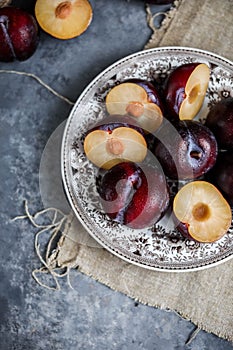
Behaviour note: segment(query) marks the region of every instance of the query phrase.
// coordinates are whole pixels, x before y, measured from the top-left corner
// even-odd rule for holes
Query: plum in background
[[[162,170],[159,166],[138,165],[136,163],[128,162],[123,162],[116,165],[106,172],[98,182],[97,184],[97,188],[104,211],[110,218],[119,223],[135,229],[145,228],[153,225],[162,217],[168,208],[170,199],[166,180]]]
[[[36,21],[32,15],[25,11],[18,8],[12,7],[6,7],[0,8],[0,61],[8,62],[16,60],[23,61],[27,59],[32,56],[36,49],[39,41],[38,32],[38,26]]]
[[[205,124],[207,127],[211,129],[215,136],[219,146],[219,148],[228,150],[229,149],[233,149],[233,97],[229,97],[218,102],[211,108],[207,116]]]
[[[211,171],[207,174],[207,180],[213,183],[221,192],[230,204],[232,207],[233,205],[233,150],[230,151],[220,152],[217,158],[216,164],[215,165]]]

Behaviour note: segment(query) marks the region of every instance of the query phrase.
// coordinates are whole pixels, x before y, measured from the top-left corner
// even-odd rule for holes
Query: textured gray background
[[[201,331],[191,345],[185,347],[185,342],[195,327],[192,323],[182,319],[174,313],[145,306],[107,287],[76,271],[72,271],[71,280],[74,290],[68,287],[65,279],[61,281],[61,291],[57,292],[48,291],[37,285],[31,276],[31,271],[40,264],[34,250],[34,235],[36,231],[27,221],[18,221],[13,223],[9,220],[16,215],[23,213],[23,201],[27,198],[32,213],[43,208],[39,188],[39,169],[42,153],[48,139],[53,132],[67,117],[71,109],[69,105],[54,96],[32,79],[8,74],[0,74],[0,115],[1,121],[0,136],[1,140],[0,155],[1,162],[0,171],[0,218],[1,222],[0,241],[0,350],[31,350],[48,349],[65,350],[88,349],[109,350],[113,349],[126,350],[179,350],[183,349],[202,350],[233,350],[233,344],[206,332]],[[0,69],[14,69],[34,73],[60,93],[74,100],[94,77],[110,64],[127,55],[142,49],[151,34],[147,26],[143,1],[109,0],[93,0],[94,17],[91,26],[81,37],[66,41],[60,41],[42,32],[40,34],[40,43],[36,53],[27,62],[1,63]],[[34,1],[22,1],[14,1],[14,3],[33,12]]]

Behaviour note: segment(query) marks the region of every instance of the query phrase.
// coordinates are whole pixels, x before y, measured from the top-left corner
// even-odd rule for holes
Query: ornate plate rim
[[[218,260],[205,264],[205,262],[201,263],[197,266],[187,266],[179,268],[175,267],[152,266],[145,263],[141,263],[131,258],[119,253],[112,247],[111,247],[97,237],[89,227],[82,216],[80,210],[75,205],[71,187],[67,178],[66,169],[67,162],[66,157],[66,145],[70,123],[75,114],[76,109],[89,90],[107,73],[123,63],[132,59],[138,56],[146,56],[152,54],[161,53],[169,51],[176,52],[181,52],[185,53],[203,55],[203,59],[209,57],[223,62],[233,68],[233,61],[207,50],[189,47],[177,46],[163,46],[165,47],[160,47],[139,51],[124,57],[116,61],[101,72],[90,82],[79,96],[69,114],[63,133],[61,148],[61,175],[65,194],[72,209],[75,215],[90,235],[104,248],[111,253],[123,260],[134,265],[151,270],[163,272],[191,272],[198,271],[213,267],[225,262],[233,258],[233,250],[226,256]]]

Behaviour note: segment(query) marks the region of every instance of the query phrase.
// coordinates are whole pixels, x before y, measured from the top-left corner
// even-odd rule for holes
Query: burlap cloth
[[[220,265],[196,272],[175,273],[151,271],[125,262],[97,245],[93,239],[88,235],[77,220],[72,215],[68,217],[68,224],[63,232],[66,236],[61,237],[56,254],[46,263],[50,265],[50,273],[53,266],[58,266],[70,268],[75,268],[99,281],[113,289],[123,293],[143,303],[153,306],[176,311],[183,317],[190,320],[200,328],[232,341],[233,337],[233,259]],[[184,46],[190,46],[209,50],[233,60],[232,40],[233,36],[233,5],[232,0],[183,0],[176,2],[176,6],[165,19],[161,28],[154,31],[153,35],[146,48],[171,45]],[[148,19],[152,28],[152,17],[148,7]]]
[[[0,7],[10,6],[8,5],[10,5],[12,1],[10,0],[0,0]]]

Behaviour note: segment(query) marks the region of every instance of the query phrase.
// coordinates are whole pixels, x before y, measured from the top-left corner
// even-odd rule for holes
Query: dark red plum
[[[212,170],[207,174],[207,179],[215,185],[221,192],[230,204],[232,207],[233,205],[233,150],[229,151],[219,152],[216,163]]]
[[[215,164],[218,152],[217,142],[212,132],[205,126],[199,122],[188,120],[186,121],[180,121],[174,125],[168,122],[164,123],[163,127],[156,135],[157,140],[153,152],[160,162],[166,175],[172,179],[186,180],[187,179],[194,179],[200,177],[209,171]]]
[[[229,149],[233,149],[233,97],[231,97],[222,100],[214,105],[210,110],[207,116],[205,124],[207,127],[211,129],[215,136],[219,146],[219,148],[227,150]]]
[[[22,61],[27,59],[32,56],[36,49],[38,44],[38,28],[37,23],[33,16],[23,10],[13,7],[4,7],[0,9],[0,61],[8,62],[16,60]]]
[[[100,195],[102,205],[105,212],[110,218],[119,223],[135,229],[145,228],[153,225],[164,215],[169,205],[169,194],[165,177],[162,171],[159,167],[154,167],[146,165],[137,166],[137,164],[130,162],[124,162],[116,165],[106,172],[98,183],[97,189]]]

